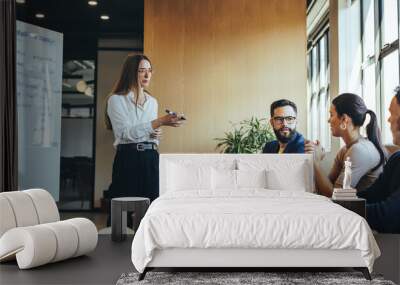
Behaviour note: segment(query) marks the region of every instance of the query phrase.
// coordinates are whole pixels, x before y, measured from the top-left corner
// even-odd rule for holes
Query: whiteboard
[[[22,22],[17,20],[16,33],[17,90],[18,138],[18,179],[19,189],[38,188],[43,188],[49,191],[57,202],[59,198],[60,154],[62,87],[63,43],[63,34]]]

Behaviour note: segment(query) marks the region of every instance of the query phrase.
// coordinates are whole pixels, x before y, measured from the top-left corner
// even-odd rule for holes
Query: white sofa
[[[61,221],[56,204],[52,196],[46,190],[40,189],[31,189],[23,191],[1,192],[0,194],[0,262],[16,259],[20,269],[27,269],[62,260],[83,255],[95,249],[97,244],[98,236],[97,230],[95,226],[90,220],[83,218],[77,218]]]

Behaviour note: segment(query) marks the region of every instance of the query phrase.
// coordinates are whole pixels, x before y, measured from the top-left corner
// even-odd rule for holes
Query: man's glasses
[[[277,116],[278,117],[274,117],[273,119],[276,124],[283,124],[285,120],[286,122],[286,123],[290,125],[290,124],[294,124],[296,121],[296,117],[290,116],[283,117]]]
[[[153,71],[150,67],[149,69],[143,68],[139,68],[138,71],[139,74],[145,74],[147,72],[148,73],[152,73]]]

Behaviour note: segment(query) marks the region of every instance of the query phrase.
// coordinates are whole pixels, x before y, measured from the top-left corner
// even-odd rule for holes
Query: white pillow
[[[266,188],[267,186],[266,170],[264,169],[262,170],[238,170],[236,171],[237,177],[237,187],[240,188]]]
[[[197,189],[211,189],[211,167],[203,166],[190,166],[190,167],[181,164],[169,163],[168,166],[168,170],[167,187],[168,191],[181,191]]]
[[[219,189],[223,189],[228,190],[226,189],[232,190],[236,190],[237,186],[236,177],[236,170],[228,169],[220,169],[212,168],[212,189],[216,190]]]
[[[269,169],[266,171],[267,189],[279,190],[300,191],[307,191],[308,179],[308,168],[306,163],[297,163],[292,165],[288,171],[284,171],[277,169]]]

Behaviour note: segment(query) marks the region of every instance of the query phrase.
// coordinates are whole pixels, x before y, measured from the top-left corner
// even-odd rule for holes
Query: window
[[[389,115],[388,110],[391,98],[393,97],[393,91],[399,84],[399,19],[398,10],[399,0],[381,0],[379,5],[381,9],[381,22],[380,35],[381,39],[380,43],[379,64],[380,67],[381,103],[382,108],[381,113],[383,136],[384,143],[392,143],[392,135],[386,121]]]
[[[383,141],[386,145],[392,143],[392,137],[387,120],[389,115],[388,110],[391,98],[393,97],[395,87],[399,85],[399,69],[400,71],[399,58],[399,0],[363,0],[361,5],[362,23],[362,50],[363,54],[362,73],[362,95],[368,107],[377,113],[379,119],[382,132]]]
[[[325,28],[323,33],[316,37],[315,40],[309,49],[307,56],[308,60],[308,87],[309,109],[310,113],[308,127],[309,132],[308,135],[313,141],[318,139],[326,150],[330,150],[330,132],[327,120],[328,120],[328,111],[330,99],[329,94],[329,52],[328,48],[329,44],[329,32],[327,28]]]
[[[375,79],[376,75],[375,70],[375,36],[374,5],[374,0],[366,0],[362,2],[362,15],[363,19],[362,42],[362,82],[363,80],[362,88],[362,92],[364,100],[368,108],[372,110],[377,114],[377,101],[375,89]]]

